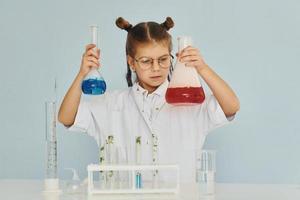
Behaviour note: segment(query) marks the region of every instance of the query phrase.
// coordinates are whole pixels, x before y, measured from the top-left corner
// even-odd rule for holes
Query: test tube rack
[[[139,194],[137,193],[144,194],[165,193],[178,194],[180,185],[179,166],[177,165],[122,165],[106,165],[90,164],[87,166],[88,176],[88,193],[91,194]],[[135,173],[138,171],[142,172],[143,171],[153,171],[155,170],[167,170],[174,171],[176,174],[176,182],[174,186],[175,187],[167,188],[162,187],[158,188],[138,188],[134,187],[136,184]],[[131,175],[132,179],[130,180],[133,187],[126,189],[99,189],[94,186],[94,180],[93,176],[94,172],[99,172],[101,171],[103,172],[108,171],[127,171],[132,174]]]

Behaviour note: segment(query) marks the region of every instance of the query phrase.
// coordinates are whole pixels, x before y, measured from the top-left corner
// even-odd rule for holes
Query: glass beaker
[[[196,182],[197,182],[199,186],[199,190],[201,195],[213,195],[215,192],[215,183],[216,163],[216,152],[213,150],[198,149],[197,151],[196,149]]]
[[[106,83],[104,79],[100,73],[97,69],[98,68],[92,68],[88,74],[87,74],[82,83],[82,90],[84,94],[91,95],[99,95],[103,94],[106,90]],[[97,46],[93,49],[96,53],[97,52],[98,44],[98,38],[97,40],[98,32],[98,27],[94,25],[92,25],[91,27],[90,25],[91,31],[91,36],[92,40],[91,43],[96,45]]]
[[[174,68],[169,86],[166,93],[166,99],[167,103],[175,105],[190,105],[201,104],[205,100],[205,96],[203,88],[200,83],[197,71],[194,67],[186,67],[184,63],[180,62],[177,58]],[[192,45],[191,37],[186,36],[178,37],[178,53],[185,48]]]

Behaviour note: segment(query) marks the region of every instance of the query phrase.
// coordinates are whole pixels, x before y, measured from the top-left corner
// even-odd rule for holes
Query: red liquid
[[[168,88],[166,92],[166,99],[167,103],[172,104],[177,104],[194,103],[198,104],[202,103],[205,99],[205,96],[204,91],[202,87],[178,87],[174,88]]]

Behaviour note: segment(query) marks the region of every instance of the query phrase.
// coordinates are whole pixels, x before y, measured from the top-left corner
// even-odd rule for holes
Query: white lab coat
[[[136,83],[132,87],[122,91],[106,92],[104,95],[94,96],[87,100],[81,99],[77,114],[73,125],[69,129],[73,131],[78,131],[85,132],[96,139],[99,146],[102,146],[109,135],[113,135],[117,145],[122,151],[120,158],[123,162],[127,154],[129,162],[134,162],[135,158],[135,138],[141,135],[142,145],[142,163],[147,164],[152,163],[152,134],[156,134],[158,141],[158,147],[157,162],[163,164],[178,164],[180,168],[181,181],[195,181],[195,149],[201,149],[208,132],[229,122],[232,119],[227,119],[219,104],[213,95],[207,96],[203,104],[192,106],[175,106],[167,104],[165,100],[165,93],[168,86],[168,81],[165,81],[157,90],[150,94]]]

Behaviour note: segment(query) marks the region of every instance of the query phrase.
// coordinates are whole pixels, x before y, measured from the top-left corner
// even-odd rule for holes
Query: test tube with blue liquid
[[[136,163],[137,165],[141,164],[141,136],[137,136],[139,137],[136,137],[136,150],[135,148],[136,152],[135,152],[136,154],[136,159],[135,157]],[[142,175],[140,171],[137,171],[135,175],[135,185],[136,189],[138,189],[142,188]]]
[[[87,74],[82,83],[82,90],[84,94],[89,95],[99,95],[103,94],[106,90],[106,83],[104,79],[100,73],[97,68],[92,68],[88,74]],[[90,25],[91,31],[91,39],[92,39],[91,43],[96,45],[97,46],[93,49],[96,53],[97,52],[98,46],[98,27],[94,25],[92,25],[91,27]]]

